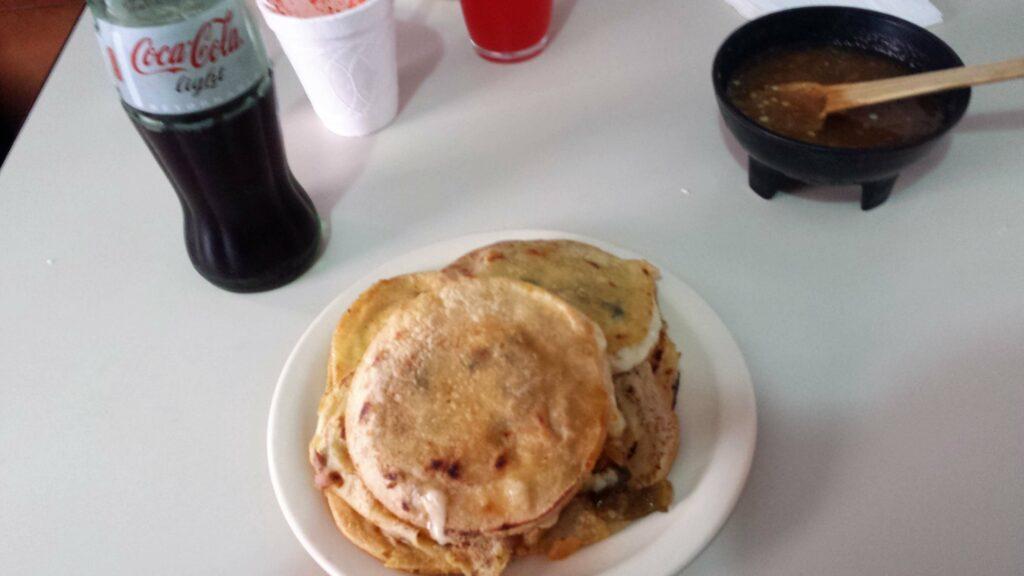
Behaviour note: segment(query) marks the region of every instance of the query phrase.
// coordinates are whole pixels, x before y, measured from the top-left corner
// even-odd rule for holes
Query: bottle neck
[[[192,16],[202,12],[219,3],[220,0],[86,0],[94,16],[117,25],[134,27],[149,26],[157,26],[187,19]]]

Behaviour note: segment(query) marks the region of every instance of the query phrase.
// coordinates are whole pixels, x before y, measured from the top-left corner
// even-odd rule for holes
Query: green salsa
[[[880,55],[844,48],[826,46],[771,51],[757,56],[742,65],[729,81],[726,96],[743,114],[771,131],[802,141],[834,147],[859,148],[899,145],[933,133],[942,126],[944,117],[936,96],[919,96],[830,114],[820,128],[809,131],[805,112],[779,92],[778,85],[794,82],[815,82],[826,85],[876,80],[910,74],[911,70],[896,60]]]

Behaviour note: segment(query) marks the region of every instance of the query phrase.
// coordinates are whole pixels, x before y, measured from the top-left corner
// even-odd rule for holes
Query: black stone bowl
[[[769,200],[779,189],[789,189],[804,184],[844,185],[855,184],[862,187],[861,206],[865,210],[876,207],[887,199],[901,170],[924,156],[962,117],[969,103],[971,89],[959,89],[935,95],[944,115],[944,123],[938,131],[901,145],[866,148],[837,148],[802,142],[770,131],[744,115],[726,97],[727,86],[736,69],[754,55],[782,47],[839,46],[880,54],[897,60],[912,70],[921,72],[960,66],[964,63],[947,44],[923,28],[893,16],[868,10],[838,7],[810,7],[777,12],[752,21],[733,32],[718,50],[713,65],[713,82],[720,110],[726,125],[749,155],[749,185],[760,196]]]

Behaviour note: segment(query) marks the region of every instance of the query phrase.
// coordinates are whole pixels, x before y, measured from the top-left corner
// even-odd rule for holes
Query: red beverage
[[[545,46],[552,13],[552,0],[461,0],[464,16],[471,39],[479,54],[486,59],[504,62],[513,62],[527,59],[539,53]]]

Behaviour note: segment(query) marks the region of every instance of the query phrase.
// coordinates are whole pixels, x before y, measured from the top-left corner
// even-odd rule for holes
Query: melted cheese
[[[584,486],[584,491],[595,493],[599,493],[620,483],[620,476],[614,468],[609,468],[603,471],[593,474],[587,481]]]
[[[635,345],[618,350],[611,359],[611,366],[614,373],[625,372],[635,367],[645,360],[658,341],[663,324],[660,311],[656,308],[653,312],[647,333],[642,341]]]
[[[426,492],[419,497],[419,503],[421,508],[427,516],[427,527],[432,539],[441,545],[446,545],[449,541],[445,534],[445,530],[447,511],[447,499],[445,495],[438,490],[432,489]]]

